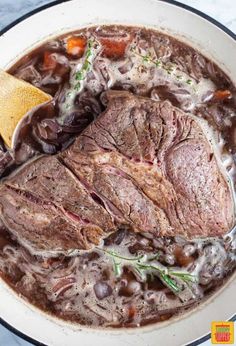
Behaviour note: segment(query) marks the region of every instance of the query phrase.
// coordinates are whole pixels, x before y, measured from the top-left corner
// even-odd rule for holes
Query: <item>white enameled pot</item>
[[[118,23],[122,24],[139,25],[154,28],[168,33],[193,46],[218,64],[231,78],[236,85],[236,37],[225,28],[209,18],[173,1],[145,0],[82,0],[61,1],[59,0],[45,6],[39,10],[32,13],[5,30],[0,37],[0,67],[5,69],[9,67],[24,54],[51,37],[59,34],[89,25]],[[100,346],[178,346],[196,340],[209,333],[212,321],[228,320],[235,314],[236,306],[235,293],[236,281],[232,278],[222,289],[206,303],[182,317],[159,324],[137,329],[100,330],[91,329],[67,323],[47,315],[29,304],[14,293],[4,282],[0,280],[0,321],[19,334],[32,341],[54,346],[89,346],[93,345]],[[201,341],[195,341],[195,346]]]

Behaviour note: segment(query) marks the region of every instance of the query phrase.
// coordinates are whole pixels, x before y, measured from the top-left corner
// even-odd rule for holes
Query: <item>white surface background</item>
[[[236,0],[183,0],[179,2],[181,2],[196,8],[208,14],[222,23],[230,29],[236,34]],[[0,30],[7,25],[17,18],[33,9],[48,3],[52,2],[52,0],[0,0]],[[28,343],[11,333],[6,329],[0,325],[0,346],[28,346],[32,345]],[[212,342],[208,341],[204,343],[203,342],[202,346],[210,346]],[[164,346],[164,342],[160,345],[157,340],[157,346]],[[79,340],[78,342],[78,346],[84,346],[79,344]]]

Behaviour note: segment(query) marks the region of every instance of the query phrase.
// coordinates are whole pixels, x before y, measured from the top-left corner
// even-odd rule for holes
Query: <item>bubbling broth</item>
[[[10,73],[32,84],[53,96],[52,101],[38,107],[24,117],[16,131],[13,151],[0,142],[0,171],[3,186],[0,191],[1,220],[0,227],[0,275],[12,288],[31,303],[56,316],[88,326],[117,327],[135,327],[163,321],[189,310],[204,301],[228,280],[235,270],[235,232],[230,230],[234,224],[236,89],[228,76],[217,66],[191,47],[165,34],[145,28],[118,26],[101,26],[82,29],[51,40],[25,56],[10,69]],[[189,171],[183,183],[179,152],[188,142],[188,147],[184,153]],[[154,127],[163,129],[157,147],[152,149],[157,140]],[[196,174],[206,152],[208,156],[203,170]],[[170,123],[162,114],[163,110],[172,116]],[[139,138],[139,145],[135,147],[135,139],[129,142],[129,138]],[[126,125],[122,127],[118,121],[121,116]],[[152,219],[152,215],[159,220],[156,224]],[[186,200],[190,208],[186,212]],[[150,116],[159,112],[155,119]],[[76,243],[79,234],[81,241]]]

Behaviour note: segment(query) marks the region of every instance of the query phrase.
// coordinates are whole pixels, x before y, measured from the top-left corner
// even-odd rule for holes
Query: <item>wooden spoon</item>
[[[12,76],[6,72],[0,69],[0,134],[8,147],[12,147],[12,139],[14,131],[18,123],[26,113],[30,111],[34,107],[38,105],[47,102],[53,98],[39,89],[24,81],[16,78]]]

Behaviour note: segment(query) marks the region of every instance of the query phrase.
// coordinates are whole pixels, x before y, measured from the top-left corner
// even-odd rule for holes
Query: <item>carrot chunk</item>
[[[69,38],[68,37],[67,44],[67,53],[71,55],[75,55],[80,57],[83,55],[86,45],[86,39],[82,37],[79,37],[73,36]]]
[[[221,101],[232,98],[232,92],[231,94],[230,90],[219,90],[215,91],[213,96],[213,100],[217,101]]]
[[[44,53],[44,57],[43,66],[44,70],[54,70],[56,68],[57,64],[57,62],[53,55],[53,53],[49,51],[45,51]]]
[[[103,47],[103,56],[107,57],[108,58],[113,58],[117,59],[123,57],[125,53],[125,51],[130,40],[126,39],[116,39],[107,37],[105,38],[100,38],[99,40],[101,44]]]
[[[130,320],[134,319],[135,316],[137,312],[136,307],[133,305],[132,305],[128,307],[128,317]]]

